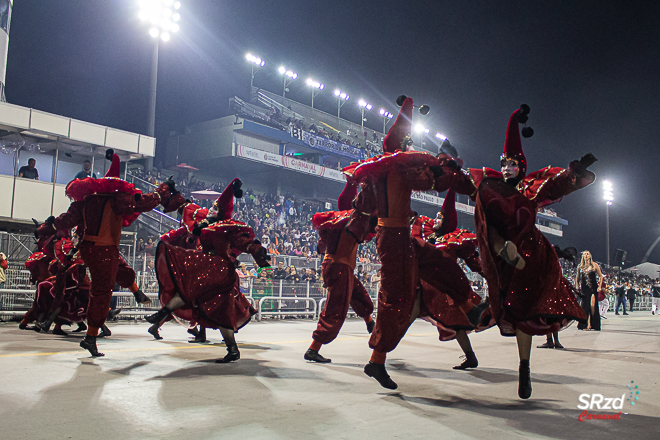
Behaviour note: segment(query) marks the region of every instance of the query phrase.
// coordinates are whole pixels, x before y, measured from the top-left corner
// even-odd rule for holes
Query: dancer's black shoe
[[[367,376],[372,377],[377,380],[382,387],[393,390],[397,389],[398,385],[391,379],[386,370],[384,364],[377,364],[371,361],[364,367],[364,372]]]
[[[198,335],[194,338],[187,341],[190,343],[202,343],[207,342],[207,341],[205,333],[198,333]]]
[[[28,325],[21,322],[18,327],[21,330],[35,330],[35,328],[33,327],[28,326]]]
[[[519,368],[519,385],[518,394],[521,399],[529,399],[532,393],[531,376],[529,360],[521,360]]]
[[[556,342],[554,345],[554,348],[557,349],[564,349],[564,347],[560,342]]]
[[[76,333],[87,330],[87,327],[85,323],[84,322],[81,322],[77,323],[78,327],[74,330],[73,329],[72,333]]]
[[[107,321],[114,321],[119,314],[121,313],[122,309],[123,308],[119,308],[115,309],[109,310],[106,320]]]
[[[468,320],[473,327],[477,327],[481,321],[483,313],[488,309],[489,305],[489,297],[487,297],[479,304],[474,306],[471,310],[466,313]]]
[[[160,329],[159,323],[154,323],[148,330],[149,333],[157,340],[162,340],[163,338],[159,333],[159,327]]]
[[[505,262],[519,270],[525,268],[525,261],[517,252],[517,248],[515,244],[510,241],[506,241],[503,246],[502,250],[500,251],[499,256],[504,259]]]
[[[311,361],[319,363],[330,363],[332,359],[326,358],[323,356],[316,350],[309,348],[304,355],[304,359],[308,361]]]
[[[477,368],[478,366],[478,361],[476,356],[473,352],[469,352],[465,354],[465,361],[459,365],[453,367],[453,369],[458,370],[464,370],[468,368]]]
[[[103,324],[100,330],[101,330],[98,336],[99,338],[104,337],[109,337],[113,334],[112,333],[108,327],[104,324]]]
[[[140,289],[137,290],[137,291],[133,293],[135,300],[138,305],[147,305],[151,303],[151,299]]]
[[[373,331],[375,327],[375,320],[372,319],[370,322],[366,323],[368,333],[371,334]]]
[[[96,336],[86,335],[84,339],[80,342],[80,346],[85,349],[89,351],[91,355],[95,357],[99,357],[104,356],[104,353],[99,352],[97,348],[96,341]]]
[[[188,329],[187,332],[195,337],[198,337],[199,335],[199,329],[198,331],[197,327],[192,327]]]
[[[49,331],[53,321],[49,320],[44,320],[46,321],[38,322],[37,321],[36,326],[39,330],[36,331],[47,333]]]
[[[236,361],[240,359],[240,353],[236,344],[232,345],[227,345],[227,350],[228,354],[223,358],[215,361],[217,363],[229,363],[233,361]]]
[[[60,328],[55,328],[52,333],[53,335],[68,336],[68,333],[67,333],[63,330]]]
[[[151,315],[145,316],[145,320],[150,323],[153,324],[159,323],[164,319],[168,317],[171,312],[170,311],[167,307],[163,307],[155,313]]]

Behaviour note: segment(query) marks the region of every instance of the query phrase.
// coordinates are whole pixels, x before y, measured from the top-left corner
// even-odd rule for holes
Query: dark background
[[[657,182],[660,86],[660,2],[610,1],[416,1],[258,1],[182,0],[180,32],[160,48],[156,129],[160,158],[170,131],[182,131],[186,125],[227,115],[230,96],[247,97],[251,66],[243,59],[247,50],[266,59],[267,65],[256,73],[255,86],[281,93],[283,79],[275,72],[280,62],[300,74],[286,96],[309,105],[310,91],[303,82],[309,75],[328,86],[315,100],[315,107],[333,113],[337,109],[332,92],[337,86],[352,95],[341,116],[358,122],[357,100],[361,97],[396,114],[394,99],[403,92],[432,109],[424,124],[447,135],[458,148],[468,167],[498,167],[508,116],[523,102],[531,106],[530,122],[536,136],[524,141],[529,172],[550,164],[562,166],[590,151],[600,159],[592,168],[600,180],[552,207],[570,222],[565,235],[579,250],[590,249],[597,260],[605,261],[605,204],[602,198],[602,179],[610,179],[614,183],[615,201],[610,211],[612,259],[616,247],[628,250],[628,259],[637,264],[660,232],[660,186]],[[5,96],[9,102],[139,133],[146,133],[152,40],[137,18],[136,1],[22,0],[16,3],[12,16]],[[375,129],[383,126],[374,111],[366,124]],[[649,260],[660,263],[660,245]]]

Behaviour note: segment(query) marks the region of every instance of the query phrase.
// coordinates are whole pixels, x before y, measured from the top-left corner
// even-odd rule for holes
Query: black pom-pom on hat
[[[242,198],[243,194],[242,186],[242,182],[241,180],[237,178],[232,184],[232,188],[234,197],[238,198]]]
[[[396,101],[396,105],[400,107],[404,104],[403,103],[407,97],[406,95],[401,95],[397,97]]]
[[[523,114],[527,115],[529,114],[531,109],[530,108],[527,104],[522,104],[521,103],[520,110]]]
[[[419,107],[419,113],[422,115],[427,115],[430,111],[430,106],[426,105],[423,105]]]
[[[105,158],[108,160],[113,160],[114,150],[110,148],[111,149],[107,149],[105,153]]]
[[[529,138],[533,136],[534,132],[534,130],[530,127],[523,127],[521,131],[522,136],[525,138]]]

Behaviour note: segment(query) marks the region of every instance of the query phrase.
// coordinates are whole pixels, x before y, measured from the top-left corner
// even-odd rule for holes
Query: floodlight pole
[[[159,52],[159,42],[160,38],[156,38],[155,44],[154,44],[152,56],[151,77],[148,114],[148,120],[147,135],[155,138],[156,101],[157,81],[158,60]],[[148,174],[153,166],[153,158],[146,158],[146,171]]]
[[[606,246],[607,260],[606,258],[608,269],[610,266],[610,232],[609,211],[609,202],[606,202]]]
[[[361,121],[362,133],[359,133],[362,135],[364,131],[364,117],[365,107],[361,107]]]

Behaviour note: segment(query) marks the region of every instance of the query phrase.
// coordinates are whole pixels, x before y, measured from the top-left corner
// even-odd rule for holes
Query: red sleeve
[[[0,261],[0,266],[1,268],[6,270],[8,268],[8,264],[7,260],[3,259],[4,260]]]
[[[54,222],[54,225],[57,230],[69,230],[78,225],[83,224],[84,220],[83,215],[84,205],[85,201],[79,201],[77,202],[72,202],[69,207],[67,211],[56,218]]]
[[[525,185],[524,193],[528,198],[539,206],[546,206],[560,201],[562,197],[587,186],[595,181],[595,176],[592,172],[588,171],[581,177],[576,176],[573,168],[574,162],[566,170],[559,167],[547,167],[541,170],[529,174],[524,181]]]

